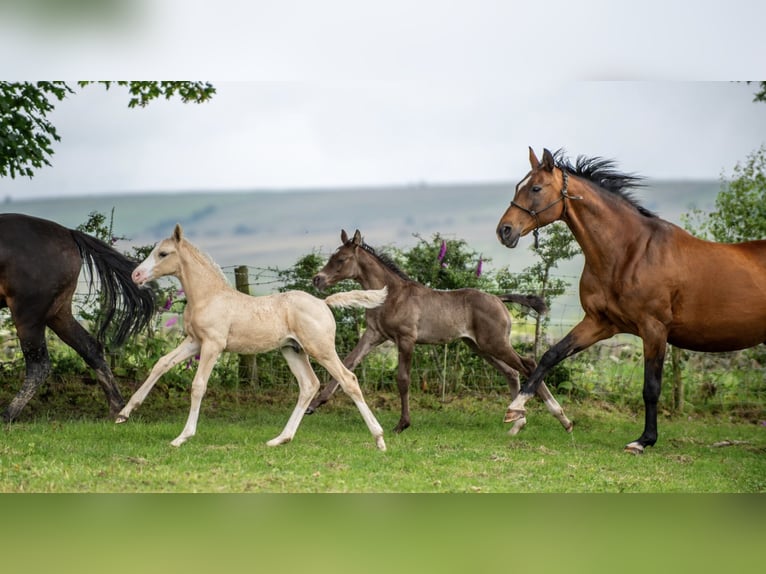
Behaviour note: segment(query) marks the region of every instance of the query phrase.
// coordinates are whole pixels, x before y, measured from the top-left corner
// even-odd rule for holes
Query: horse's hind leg
[[[485,360],[496,369],[499,373],[505,377],[508,382],[511,397],[515,398],[520,389],[520,379],[518,370],[509,366],[504,362],[487,353],[483,352],[474,341],[465,338],[465,343],[478,355]],[[515,421],[512,427],[507,433],[512,436],[518,434],[523,429],[527,422],[525,417],[522,417]]]
[[[343,365],[349,370],[353,372],[356,368],[369,353],[372,349],[384,341],[386,339],[370,327],[368,327],[363,334],[355,347],[343,361]],[[327,402],[340,384],[334,377],[322,390],[319,395],[312,400],[307,410],[306,414],[311,414],[320,406]]]
[[[339,357],[335,353],[333,348],[332,356],[320,357],[315,355],[315,357],[339,383],[343,390],[353,400],[375,440],[377,446],[380,450],[385,451],[386,447],[383,435],[383,429],[366,403],[364,398],[356,376],[344,366]]]
[[[105,394],[109,405],[110,415],[115,416],[123,407],[125,402],[115,382],[113,374],[105,359],[103,347],[76,321],[67,307],[65,311],[48,321],[48,325],[59,337],[65,343],[75,350],[95,372],[99,383]]]
[[[299,395],[297,403],[282,432],[276,437],[267,442],[267,446],[277,446],[288,442],[293,439],[303,417],[311,400],[319,389],[320,383],[310,364],[308,357],[305,352],[288,346],[280,349],[291,371],[296,378],[299,386]]]
[[[519,380],[519,370],[527,377],[534,371],[536,364],[532,359],[522,357],[509,345],[503,349],[490,354],[469,341],[470,346],[481,356],[491,364],[508,379],[513,401],[520,391]],[[571,432],[574,424],[568,419],[560,405],[542,380],[535,394],[543,401],[548,411],[557,419],[567,432]],[[517,434],[526,423],[526,418],[521,415],[514,423],[508,434],[513,435]]]
[[[41,324],[28,325],[20,321],[15,321],[17,333],[19,338],[23,355],[25,359],[26,368],[25,379],[21,388],[2,415],[4,421],[9,422],[16,418],[23,408],[34,395],[39,386],[45,381],[51,369],[51,364],[45,338],[45,326]]]

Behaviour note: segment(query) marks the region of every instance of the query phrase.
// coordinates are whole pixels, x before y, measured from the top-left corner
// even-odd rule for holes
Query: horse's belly
[[[766,341],[766,323],[751,326],[738,323],[703,324],[695,329],[681,329],[671,330],[668,339],[669,343],[688,350],[706,352],[723,352],[740,350],[758,345]]]
[[[229,333],[226,344],[226,350],[230,352],[254,354],[271,351],[284,345],[287,337],[285,333],[280,333],[275,330],[251,328],[235,330]]]

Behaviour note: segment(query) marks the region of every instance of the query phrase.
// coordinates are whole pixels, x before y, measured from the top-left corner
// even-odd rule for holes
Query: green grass
[[[334,492],[463,493],[749,493],[766,491],[766,426],[711,418],[660,417],[660,442],[641,457],[622,453],[622,447],[641,433],[642,416],[593,402],[564,405],[575,424],[574,434],[566,434],[539,404],[532,405],[527,427],[518,437],[508,437],[501,418],[507,402],[504,397],[454,397],[445,402],[427,393],[414,396],[412,406],[413,426],[398,436],[389,431],[398,419],[398,399],[394,396],[369,397],[372,407],[386,431],[388,452],[377,451],[362,419],[348,399],[340,396],[316,415],[305,417],[293,443],[270,449],[264,443],[278,434],[289,415],[294,397],[263,397],[231,404],[213,392],[204,402],[196,436],[177,450],[168,444],[185,424],[186,410],[177,406],[162,410],[160,397],[152,397],[123,426],[98,418],[68,418],[59,411],[3,426],[0,450],[0,492],[83,492],[330,493]],[[712,446],[721,441],[732,441],[732,446]],[[158,399],[157,408],[151,408],[152,398]]]

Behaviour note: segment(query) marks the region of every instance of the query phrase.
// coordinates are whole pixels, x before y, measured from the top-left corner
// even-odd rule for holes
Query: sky
[[[556,0],[540,5],[484,0],[444,2],[257,1],[243,4],[222,0],[214,6],[194,0],[158,0],[154,3],[113,0],[116,16],[92,24],[75,17],[52,26],[22,14],[0,20],[0,65],[11,77],[31,79],[148,78],[206,80],[218,89],[212,101],[201,105],[157,101],[142,109],[128,109],[126,91],[90,86],[60,102],[50,117],[63,140],[55,144],[52,167],[41,169],[33,179],[0,180],[0,196],[17,199],[143,191],[249,190],[518,180],[528,169],[528,147],[565,148],[570,155],[604,156],[617,160],[621,168],[651,178],[718,179],[766,141],[766,104],[751,102],[756,86],[738,82],[762,71],[766,56],[759,23],[766,21],[766,4],[732,0],[723,7],[687,2],[644,2],[639,8],[598,0],[569,3]]]

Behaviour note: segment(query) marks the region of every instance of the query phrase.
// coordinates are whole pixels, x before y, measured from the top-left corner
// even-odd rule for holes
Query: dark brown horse
[[[45,326],[50,327],[64,342],[75,350],[95,372],[99,383],[106,395],[111,414],[116,414],[125,404],[104,356],[103,345],[109,329],[112,344],[118,345],[146,326],[154,311],[154,298],[151,290],[141,290],[131,281],[131,273],[137,264],[96,238],[43,219],[17,214],[0,214],[0,308],[8,307],[17,332],[26,365],[25,382],[2,416],[5,421],[14,420],[49,374],[51,366],[45,338]],[[83,263],[89,272],[91,289],[95,275],[99,277],[103,317],[95,340],[72,316],[72,302]]]
[[[416,344],[444,344],[459,338],[503,375],[508,381],[513,398],[519,391],[519,370],[528,377],[536,366],[534,360],[519,356],[510,344],[511,317],[502,301],[518,303],[544,312],[545,306],[541,298],[518,295],[494,296],[475,289],[463,289],[444,291],[431,289],[407,277],[391,260],[364,243],[358,229],[350,240],[344,230],[341,235],[342,245],[338,248],[321,271],[313,279],[314,286],[322,289],[344,279],[354,279],[365,289],[388,287],[388,296],[381,307],[366,310],[366,329],[355,347],[343,362],[350,370],[354,370],[371,350],[386,341],[393,341],[398,349],[397,383],[401,401],[401,418],[393,431],[400,432],[410,426],[409,400],[410,374],[413,349]],[[571,431],[572,424],[543,382],[536,391],[554,417],[558,419],[567,431]],[[333,379],[309,406],[309,413],[328,400],[339,384]],[[522,416],[509,433],[516,434],[526,423]]]
[[[639,177],[618,172],[611,160],[579,157],[575,166],[564,159],[559,151],[555,156],[545,149],[541,163],[530,148],[531,170],[517,186],[513,201],[502,217],[496,231],[501,243],[513,249],[521,237],[559,219],[567,224],[583,251],[585,260],[579,291],[585,318],[542,356],[539,365],[508,409],[506,422],[525,415],[524,405],[550,369],[565,358],[618,333],[631,333],[643,339],[645,420],[643,434],[624,448],[629,452],[640,453],[657,441],[657,413],[666,343],[694,351],[730,351],[750,347],[766,341],[766,241],[722,244],[701,240],[641,207],[628,193],[640,183]]]

